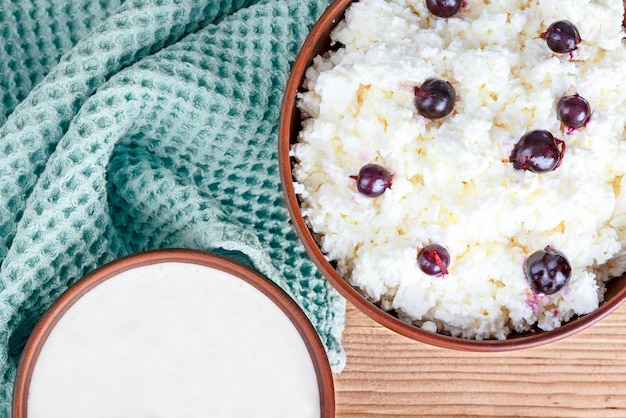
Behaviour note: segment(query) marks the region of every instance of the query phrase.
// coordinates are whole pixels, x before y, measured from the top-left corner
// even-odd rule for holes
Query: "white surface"
[[[50,335],[38,359],[31,382],[28,405],[28,418],[101,418],[130,417],[136,418],[251,417],[319,417],[319,395],[314,368],[305,345],[297,331],[283,312],[260,292],[241,280],[219,270],[187,263],[163,263],[130,270],[108,280],[85,295],[66,313]]]

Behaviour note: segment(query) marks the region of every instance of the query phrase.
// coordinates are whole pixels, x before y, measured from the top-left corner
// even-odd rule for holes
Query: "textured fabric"
[[[331,1],[325,0],[287,1],[149,0],[107,1],[5,0],[0,9],[0,84],[2,88],[0,146],[0,416],[8,416],[17,362],[27,336],[40,316],[68,286],[101,264],[125,255],[149,249],[175,247],[200,249],[230,256],[253,267],[283,287],[305,310],[326,345],[332,366],[339,372],[346,361],[340,342],[346,303],[323,279],[307,257],[290,224],[282,196],[277,163],[277,130],[282,94],[293,60],[312,25]]]

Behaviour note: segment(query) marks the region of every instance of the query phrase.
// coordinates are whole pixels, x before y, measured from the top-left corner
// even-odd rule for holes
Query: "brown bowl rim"
[[[315,370],[319,392],[321,417],[330,418],[335,416],[335,396],[333,376],[329,360],[322,342],[314,327],[306,315],[289,295],[275,283],[249,268],[227,258],[198,250],[180,249],[161,249],[147,251],[120,258],[98,268],[68,288],[42,317],[36,325],[28,339],[19,361],[13,394],[12,418],[27,418],[27,408],[29,384],[40,352],[52,330],[67,311],[83,296],[91,290],[107,280],[125,271],[144,266],[169,262],[189,263],[220,270],[242,280],[258,290],[283,311],[297,330],[306,346]]]
[[[306,224],[300,210],[299,202],[294,190],[292,170],[292,159],[289,154],[291,145],[295,143],[300,120],[300,114],[296,107],[297,94],[301,88],[305,71],[310,65],[315,56],[328,50],[320,44],[328,41],[328,37],[333,28],[342,20],[346,7],[356,0],[335,0],[314,25],[295,60],[287,83],[283,100],[279,125],[278,151],[279,169],[283,193],[293,226],[305,249],[322,274],[341,295],[372,319],[387,328],[409,338],[439,347],[464,351],[487,352],[495,352],[528,349],[557,341],[583,330],[610,314],[622,304],[626,298],[626,284],[592,312],[572,320],[551,331],[540,331],[518,334],[514,333],[506,340],[482,340],[466,339],[430,332],[402,321],[381,309],[364,297],[337,273],[320,249],[311,231]]]

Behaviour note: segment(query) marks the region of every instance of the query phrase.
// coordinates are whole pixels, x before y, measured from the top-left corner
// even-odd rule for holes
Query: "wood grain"
[[[383,328],[348,303],[347,324],[343,340],[348,356],[347,366],[341,374],[335,376],[337,417],[451,417],[458,416],[529,417],[626,417],[626,326],[626,305],[597,324],[574,336],[539,348],[503,353],[469,353],[438,348],[414,341]]]

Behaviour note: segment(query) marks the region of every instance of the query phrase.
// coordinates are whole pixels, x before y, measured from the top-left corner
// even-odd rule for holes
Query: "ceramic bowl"
[[[426,331],[406,323],[367,300],[350,285],[335,269],[320,249],[314,235],[305,222],[299,207],[299,201],[294,191],[292,171],[292,160],[289,154],[290,146],[296,142],[298,134],[301,129],[301,116],[296,104],[296,95],[302,88],[305,71],[311,64],[314,57],[327,51],[330,46],[330,32],[343,18],[345,10],[352,2],[351,0],[336,0],[325,12],[313,27],[294,62],[283,100],[279,134],[279,161],[282,186],[293,225],[308,254],[328,281],[349,301],[365,314],[387,328],[415,340],[446,348],[474,351],[493,352],[529,348],[552,342],[579,332],[609,314],[623,303],[626,297],[626,281],[624,277],[614,279],[608,283],[605,300],[598,309],[584,316],[572,320],[558,328],[551,331],[536,331],[524,333],[512,333],[506,340],[472,340],[453,337]]]
[[[59,333],[55,334],[60,328],[71,329],[74,334],[62,334],[67,341],[67,335],[80,335],[78,342],[69,345],[79,351],[69,356],[87,358],[79,363],[90,370],[93,363],[107,364],[110,351],[120,351],[124,357],[136,334],[144,335],[143,329],[149,328],[146,339],[151,342],[146,350],[142,342],[140,353],[128,358],[135,359],[151,356],[152,347],[159,346],[156,358],[167,359],[160,362],[147,362],[148,375],[155,375],[166,388],[168,394],[180,387],[187,388],[173,401],[186,406],[188,400],[220,398],[224,386],[229,397],[234,394],[242,405],[254,402],[252,396],[262,397],[256,392],[270,389],[259,383],[242,395],[242,378],[262,369],[265,373],[256,375],[266,383],[269,374],[290,378],[284,381],[297,382],[306,378],[307,385],[298,389],[298,397],[305,400],[313,416],[334,417],[335,399],[332,371],[325,350],[314,328],[298,305],[281,289],[271,281],[246,267],[224,258],[197,251],[172,249],[145,252],[114,261],[96,270],[73,285],[58,299],[37,324],[23,351],[18,368],[13,401],[13,418],[28,418],[29,405],[32,415],[43,407],[28,403],[33,399],[43,399],[41,393],[50,392],[57,383],[67,381],[65,374],[75,374],[70,378],[103,390],[94,395],[92,390],[88,396],[99,402],[117,398],[106,389],[115,386],[99,373],[83,373],[59,347]],[[214,396],[206,390],[189,397],[188,391],[197,392],[199,387],[207,387],[206,383],[196,385],[185,381],[171,390],[169,378],[181,373],[185,376],[211,376],[219,382]],[[244,343],[236,346],[233,351],[214,359],[205,348],[226,344],[227,350],[233,346],[233,339],[241,338]],[[61,397],[61,406],[77,402],[89,403],[78,393],[65,393],[63,388],[59,397],[53,397],[53,404]],[[138,312],[157,312],[157,315],[138,315],[132,308],[151,298],[156,298],[157,307],[147,311],[138,308]],[[170,338],[183,322],[193,323],[196,331],[202,328],[212,330],[188,332],[181,338]],[[85,314],[85,307],[90,304],[108,312],[104,319]],[[132,408],[144,408],[143,394],[131,394],[129,402]],[[115,362],[112,367],[125,369],[140,368],[140,361]],[[51,358],[63,369],[44,373],[38,364],[51,362]],[[232,409],[232,405],[220,405],[220,399],[210,404],[211,412],[220,413],[218,407]],[[291,336],[287,343],[276,336],[280,329],[286,329]],[[253,315],[238,314],[246,304],[255,308]],[[116,381],[135,381],[136,372],[129,379],[123,370]],[[81,329],[73,324],[80,315],[88,317]],[[287,372],[283,362],[298,371],[303,364],[305,373]],[[219,375],[219,363],[228,364],[226,372]],[[110,293],[113,286],[125,286],[122,292]],[[109,347],[104,354],[94,348],[102,345]],[[168,325],[164,320],[175,314],[177,319]],[[268,331],[259,338],[255,327]],[[82,353],[89,350],[100,353],[91,357]],[[244,294],[232,301],[223,296],[234,295]],[[267,346],[269,354],[259,351],[259,345]],[[155,391],[147,396],[155,406]],[[104,334],[116,336],[102,341],[99,336]],[[204,312],[207,303],[218,307]],[[169,351],[160,352],[162,346],[174,347]],[[221,288],[217,285],[221,280],[230,285]],[[145,383],[140,383],[131,387],[129,393]],[[196,334],[211,334],[202,340]],[[318,397],[320,415],[315,414]],[[110,316],[116,310],[123,313],[119,316]],[[133,327],[129,335],[123,329],[127,327]],[[109,370],[99,364],[95,370]],[[121,340],[121,344],[114,342],[115,337]],[[225,332],[213,333],[213,328]],[[293,384],[281,396],[289,393]],[[171,301],[184,300],[182,304]],[[165,368],[169,374],[160,373]],[[204,369],[208,373],[196,373]]]

